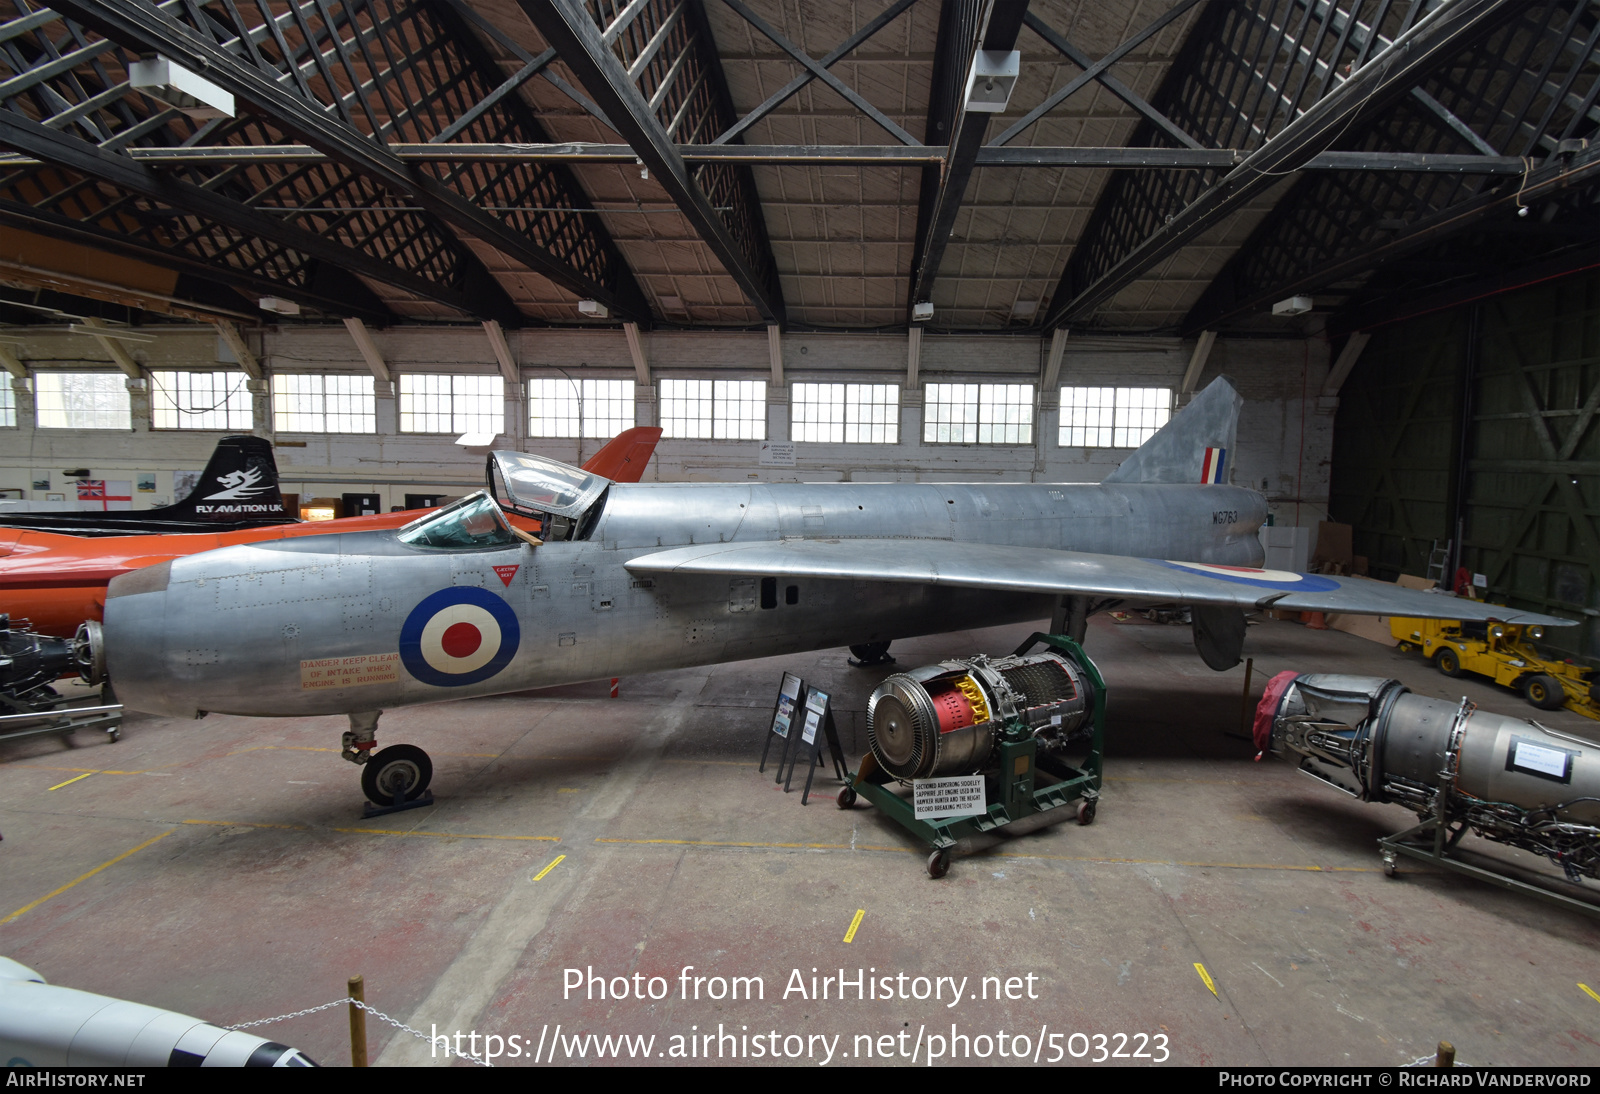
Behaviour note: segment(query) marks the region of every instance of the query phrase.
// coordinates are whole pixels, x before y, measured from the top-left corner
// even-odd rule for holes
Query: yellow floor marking
[[[864,909],[858,909],[855,914],[846,933],[842,941],[847,944],[852,943],[855,935],[864,917]]]
[[[551,836],[476,834],[452,833],[417,830],[412,831],[349,827],[329,827],[321,829],[300,825],[194,819],[188,819],[181,823],[225,827],[242,827],[299,831],[327,831],[350,834],[366,834],[407,837],[425,837],[445,839],[463,839],[505,841],[559,842],[561,837]]]
[[[1580,982],[1577,986],[1597,1002],[1600,1002],[1600,994],[1598,994],[1588,986]]]
[[[129,775],[165,773],[155,769],[138,770],[90,769],[38,764],[18,764],[17,770],[43,770],[63,772],[76,772],[118,775]],[[1,768],[10,765],[0,765]]]
[[[49,788],[48,791],[53,791],[69,785],[88,777],[96,772],[92,771],[88,771]]]
[[[565,859],[565,854],[558,856],[533,877],[533,881],[540,881]]]
[[[1214,996],[1219,998],[1216,987],[1211,976],[1201,963],[1195,962],[1194,967],[1204,984]]]
[[[18,909],[0,921],[0,925],[9,923],[80,883],[118,863],[176,831],[175,827],[155,836],[72,880],[33,902]]]

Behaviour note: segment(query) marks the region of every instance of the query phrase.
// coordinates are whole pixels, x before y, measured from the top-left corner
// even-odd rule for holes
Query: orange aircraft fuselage
[[[0,527],[0,612],[9,613],[13,626],[24,624],[40,634],[70,637],[83,621],[102,619],[107,584],[118,575],[180,556],[228,546],[304,536],[398,528],[432,510],[413,510],[329,521],[292,523],[219,533],[203,532],[94,537]],[[584,469],[619,482],[638,482],[661,434],[660,428],[642,427],[626,431],[585,462]],[[511,524],[525,531],[537,533],[537,524],[507,512]]]

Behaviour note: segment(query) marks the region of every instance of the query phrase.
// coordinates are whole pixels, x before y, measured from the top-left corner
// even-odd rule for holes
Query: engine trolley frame
[[[999,759],[998,772],[985,775],[987,812],[979,815],[936,820],[918,820],[912,802],[894,791],[892,784],[899,781],[883,770],[870,750],[838,796],[839,808],[850,809],[858,794],[931,848],[926,870],[936,879],[948,872],[952,850],[963,837],[1000,831],[1028,817],[1063,808],[1081,799],[1077,814],[1080,825],[1093,823],[1102,782],[1106,685],[1100,673],[1079,642],[1065,635],[1036,632],[1012,654],[1019,657],[1042,643],[1067,657],[1082,669],[1095,686],[1088,754],[1080,768],[1049,755],[1039,756],[1037,741],[1028,727],[1014,720],[1005,724],[996,747]],[[1041,785],[1040,772],[1050,780]]]
[[[1378,839],[1385,875],[1393,879],[1398,873],[1397,856],[1403,855],[1600,919],[1600,904],[1558,892],[1543,885],[1519,879],[1502,872],[1467,862],[1453,853],[1471,826],[1464,820],[1452,829],[1449,817],[1449,803],[1453,792],[1448,784],[1440,787],[1434,797],[1432,815],[1413,827]]]

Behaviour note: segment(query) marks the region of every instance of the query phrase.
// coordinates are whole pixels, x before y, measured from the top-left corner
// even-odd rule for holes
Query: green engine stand
[[[996,752],[999,762],[995,770],[984,773],[987,811],[979,815],[937,820],[917,820],[912,802],[894,790],[896,779],[883,770],[869,750],[856,771],[837,798],[840,809],[852,808],[858,794],[932,848],[926,866],[933,879],[947,874],[952,850],[963,837],[1002,830],[1024,818],[1064,807],[1081,798],[1076,819],[1082,825],[1093,823],[1102,779],[1106,685],[1097,668],[1078,642],[1064,635],[1036,633],[1014,653],[1021,656],[1043,643],[1076,664],[1094,684],[1088,753],[1081,769],[1047,754],[1041,758],[1031,729],[1017,721],[1007,722],[999,731]]]

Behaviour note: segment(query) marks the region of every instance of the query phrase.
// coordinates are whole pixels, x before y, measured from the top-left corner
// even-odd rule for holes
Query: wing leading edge
[[[709,544],[663,550],[635,557],[624,565],[631,572],[865,580],[987,588],[1009,591],[1092,596],[1155,604],[1184,603],[1441,619],[1484,620],[1551,626],[1576,625],[1570,620],[1360,579],[1024,547],[939,540],[853,539],[829,540],[793,540]]]

